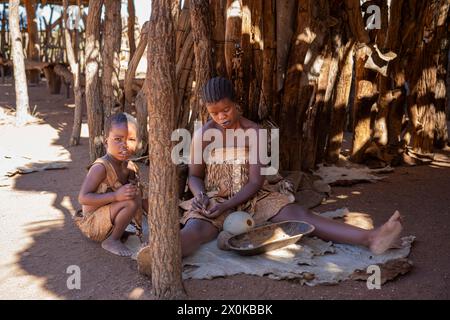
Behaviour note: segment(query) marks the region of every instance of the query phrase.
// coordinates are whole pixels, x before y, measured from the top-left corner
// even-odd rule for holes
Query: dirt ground
[[[12,162],[59,161],[68,161],[68,169],[39,172],[15,176],[11,178],[0,177],[0,299],[151,299],[151,284],[148,279],[138,274],[136,263],[130,259],[114,256],[101,249],[99,245],[85,239],[72,223],[71,215],[78,207],[77,194],[89,163],[88,152],[87,125],[83,124],[81,146],[68,147],[73,111],[70,105],[73,99],[66,99],[64,95],[49,95],[44,83],[33,87],[29,87],[31,108],[36,110],[41,121],[21,129],[7,124],[0,124],[0,167],[10,167]],[[417,167],[399,167],[382,182],[333,188],[330,203],[320,206],[316,211],[323,211],[346,207],[351,211],[371,214],[376,226],[384,221],[397,209],[404,215],[404,235],[414,234],[417,238],[410,256],[414,266],[411,272],[383,285],[380,290],[368,290],[364,282],[348,281],[332,286],[307,287],[292,281],[277,281],[266,278],[242,275],[211,280],[194,280],[184,281],[189,299],[450,299],[450,260],[449,256],[450,230],[450,167],[422,166]],[[68,290],[66,282],[69,276],[66,269],[72,265],[80,266],[81,273],[81,290]],[[10,81],[0,85],[0,107],[14,106],[14,90]]]

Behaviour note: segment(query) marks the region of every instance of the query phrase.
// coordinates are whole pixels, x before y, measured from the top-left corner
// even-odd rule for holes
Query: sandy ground
[[[12,125],[0,124],[0,169],[10,168],[13,163],[25,163],[41,161],[68,161],[68,169],[39,172],[0,179],[0,299],[152,299],[150,280],[137,273],[136,262],[130,259],[114,256],[101,249],[99,245],[85,239],[73,224],[70,215],[80,206],[75,199],[89,163],[88,154],[87,127],[84,123],[80,146],[69,148],[68,144],[71,128],[73,110],[63,95],[49,95],[44,84],[30,88],[30,103],[43,121],[20,129]],[[292,281],[277,281],[264,278],[243,275],[212,280],[185,280],[185,286],[189,299],[450,299],[450,261],[449,257],[450,229],[450,168],[430,166],[396,168],[394,173],[382,182],[345,187],[334,188],[329,203],[318,208],[319,212],[348,206],[350,211],[371,214],[376,226],[384,221],[397,209],[405,216],[405,234],[414,234],[417,238],[410,257],[415,266],[410,273],[385,284],[380,290],[368,290],[365,282],[347,281],[334,286],[307,287]],[[71,290],[67,289],[68,268],[71,264],[79,266],[81,271],[81,290]],[[14,106],[14,92],[10,82],[0,85],[0,107]]]

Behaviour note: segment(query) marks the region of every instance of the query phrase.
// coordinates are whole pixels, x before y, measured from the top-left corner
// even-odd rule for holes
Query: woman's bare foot
[[[102,248],[116,255],[123,256],[131,256],[133,253],[130,249],[123,244],[120,240],[116,240],[109,238],[108,238],[101,243]]]
[[[374,230],[374,235],[370,242],[369,248],[374,254],[378,255],[383,253],[397,244],[399,236],[402,230],[402,226],[400,213],[396,210],[395,213],[391,216],[387,222],[380,227]]]

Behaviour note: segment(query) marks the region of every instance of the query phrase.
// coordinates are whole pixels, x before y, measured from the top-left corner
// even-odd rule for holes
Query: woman
[[[242,129],[245,133],[249,130],[260,130],[257,124],[239,115],[232,83],[224,78],[218,77],[209,80],[203,89],[203,98],[211,118],[202,128],[201,132],[195,132],[193,142],[201,145],[202,154],[209,142],[202,139],[202,135],[209,129],[215,129],[222,133],[224,147],[211,153],[210,158],[220,158],[221,164],[212,160],[208,165],[203,158],[201,163],[195,164],[190,164],[188,182],[194,198],[180,205],[187,210],[181,219],[184,226],[181,230],[182,253],[183,257],[190,255],[202,244],[213,240],[221,230],[226,216],[233,211],[240,210],[246,211],[253,215],[254,220],[258,224],[268,220],[272,222],[280,222],[290,220],[300,220],[312,224],[315,228],[313,235],[328,241],[366,246],[375,254],[380,254],[390,248],[397,239],[402,229],[400,214],[396,211],[387,222],[380,227],[372,230],[366,230],[319,216],[294,203],[290,203],[288,196],[275,191],[269,191],[260,170],[262,166],[260,162],[254,163],[249,162],[248,152],[257,150],[257,146],[251,145],[252,141],[247,141],[240,145],[226,138],[226,130],[235,130]],[[231,148],[235,149],[227,156],[223,155]]]

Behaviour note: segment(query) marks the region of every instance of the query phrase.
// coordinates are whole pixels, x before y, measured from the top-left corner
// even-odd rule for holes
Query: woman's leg
[[[278,222],[290,220],[300,220],[312,224],[315,228],[313,235],[317,236],[325,240],[334,242],[352,244],[365,246],[369,248],[376,254],[381,254],[392,246],[396,241],[402,229],[400,214],[396,211],[387,222],[380,227],[372,230],[367,230],[356,227],[331,219],[320,216],[311,212],[296,204],[290,204],[281,209],[279,213],[270,220],[273,222]]]
[[[199,248],[201,244],[209,242],[216,238],[219,232],[219,230],[211,223],[207,221],[193,218],[194,219],[189,219],[185,225],[181,230],[181,242],[182,256],[185,257],[190,255],[194,252]]]
[[[102,243],[102,247],[106,250],[114,254],[121,256],[131,256],[133,252],[120,241],[120,240],[126,228],[132,220],[136,213],[139,207],[139,202],[140,198],[135,200],[129,200],[113,203],[111,204],[110,211],[111,220],[113,224],[112,234],[105,240]]]

